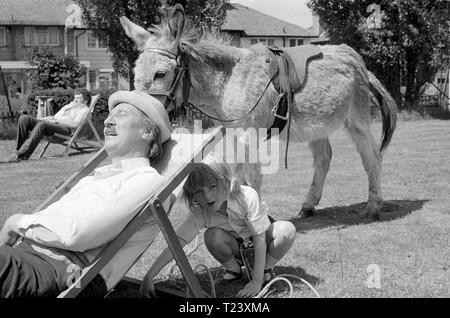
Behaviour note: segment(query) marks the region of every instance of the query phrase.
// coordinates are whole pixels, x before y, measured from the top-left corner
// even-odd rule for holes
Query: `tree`
[[[439,69],[450,65],[450,2],[446,0],[362,0],[358,1],[350,0],[311,0],[308,4],[312,11],[319,16],[321,23],[333,44],[345,43],[357,50],[363,57],[368,67],[383,83],[390,91],[400,108],[414,109],[418,104],[424,85],[433,78]],[[377,8],[381,9],[373,13]]]
[[[229,0],[181,0],[179,1],[173,0],[73,0],[81,7],[84,22],[88,28],[92,30],[95,36],[105,40],[113,57],[113,68],[130,81],[131,89],[134,89],[134,74],[133,69],[139,53],[132,40],[127,37],[119,22],[120,16],[125,16],[135,23],[145,28],[161,22],[166,13],[165,8],[176,3],[181,3],[194,24],[200,27],[216,28],[224,23],[226,15],[226,7]]]
[[[29,57],[28,60],[31,65],[37,66],[37,70],[31,70],[29,73],[30,81],[32,89],[44,89],[61,88],[66,89],[73,88],[77,88],[81,85],[80,80],[85,73],[85,67],[81,64],[71,55],[60,57],[55,56],[53,52],[47,49],[35,48]]]

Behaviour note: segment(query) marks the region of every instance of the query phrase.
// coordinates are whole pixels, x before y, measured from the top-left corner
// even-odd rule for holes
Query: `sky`
[[[298,25],[304,28],[309,28],[312,24],[312,15],[310,9],[306,6],[307,0],[230,0],[231,3],[238,3],[272,16],[284,20],[293,24]]]

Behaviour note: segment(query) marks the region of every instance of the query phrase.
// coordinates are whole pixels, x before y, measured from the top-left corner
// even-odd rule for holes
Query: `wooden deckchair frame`
[[[43,149],[39,155],[39,159],[43,156],[48,147],[51,143],[65,145],[65,149],[61,155],[63,156],[67,156],[69,151],[71,148],[75,149],[80,152],[82,152],[87,149],[100,149],[103,143],[101,138],[94,125],[91,119],[94,108],[100,97],[100,95],[98,94],[91,97],[91,102],[88,110],[82,119],[80,123],[73,133],[69,136],[64,135],[55,133],[51,136],[47,136],[44,138],[47,142]],[[88,124],[92,131],[93,131],[96,142],[85,140],[78,137],[80,133],[85,124]],[[84,147],[77,145],[79,144],[84,145]]]
[[[91,264],[83,269],[81,274],[75,282],[66,290],[59,295],[58,298],[72,298],[76,297],[114,256],[117,252],[130,238],[136,231],[150,216],[154,215],[165,240],[177,263],[194,297],[205,297],[200,285],[188,260],[163,206],[162,202],[164,202],[187,176],[192,169],[194,163],[200,162],[216,145],[225,135],[226,131],[224,127],[216,127],[202,143],[198,150],[191,154],[187,163],[180,165],[175,172],[172,172],[170,176],[159,190],[155,193],[138,213],[127,225],[117,237],[105,246]],[[70,177],[51,195],[34,211],[40,211],[59,199],[65,194],[84,177],[88,175],[103,161],[107,158],[107,153],[103,147],[99,152]]]

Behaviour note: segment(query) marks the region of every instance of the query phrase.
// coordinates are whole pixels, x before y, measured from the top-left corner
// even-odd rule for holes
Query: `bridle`
[[[153,96],[158,97],[165,97],[164,107],[167,109],[172,102],[174,107],[174,111],[176,114],[177,106],[175,94],[177,88],[180,82],[183,81],[183,89],[182,96],[183,104],[188,103],[191,84],[190,78],[189,65],[189,61],[185,53],[181,53],[177,55],[167,50],[155,48],[148,48],[144,50],[144,51],[157,53],[161,55],[165,56],[176,61],[177,65],[174,71],[175,76],[168,91],[164,91],[150,90],[148,93]],[[146,81],[145,85],[148,83]]]
[[[177,107],[175,97],[175,92],[180,81],[183,80],[183,93],[182,91],[183,106],[214,120],[225,123],[238,121],[245,118],[253,112],[259,104],[273,80],[279,75],[279,71],[272,75],[264,90],[258,100],[249,112],[238,118],[227,120],[221,119],[207,114],[189,101],[189,96],[191,85],[191,81],[189,67],[189,62],[187,54],[179,47],[178,51],[182,52],[177,55],[165,49],[153,48],[147,48],[145,51],[157,53],[172,59],[176,60],[177,64],[175,71],[175,76],[169,91],[160,91],[150,90],[148,94],[155,96],[163,96],[167,98],[164,104],[166,109],[172,102],[174,105],[174,113],[177,114]],[[291,120],[289,111],[290,107],[288,107],[288,113],[285,118],[281,117],[275,113],[278,106],[278,100],[272,110],[272,115],[288,121],[287,139],[285,157],[285,165],[287,169],[287,157],[289,141]],[[265,140],[271,139],[271,127],[267,131],[267,136]],[[279,95],[278,99],[285,97],[285,92]],[[288,95],[290,100],[291,95]]]
[[[251,110],[241,117],[233,119],[221,119],[208,114],[201,110],[200,108],[189,102],[189,96],[191,85],[191,80],[189,66],[189,60],[186,53],[184,53],[182,49],[179,49],[179,54],[177,55],[168,50],[156,48],[146,48],[144,51],[156,53],[177,61],[177,65],[174,71],[175,75],[171,85],[170,90],[166,91],[149,90],[149,94],[156,97],[161,96],[166,98],[164,105],[166,109],[172,103],[173,103],[175,115],[176,114],[177,108],[175,92],[181,80],[183,81],[182,104],[186,109],[190,109],[196,113],[199,113],[209,118],[217,121],[226,123],[238,121],[243,119],[253,112],[259,104],[273,80],[274,77],[270,79],[260,97]]]

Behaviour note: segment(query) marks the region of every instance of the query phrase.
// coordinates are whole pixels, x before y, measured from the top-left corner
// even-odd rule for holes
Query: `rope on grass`
[[[210,280],[211,292],[211,294],[208,294],[204,291],[203,290],[204,294],[210,298],[214,298],[218,297],[216,295],[215,282],[212,276],[211,272],[207,266],[203,264],[199,264],[194,268],[194,272],[196,272],[198,268],[202,268],[207,272],[209,280]]]
[[[302,278],[298,276],[290,274],[281,274],[272,279],[259,293],[259,294],[253,298],[265,298],[270,295],[274,291],[269,291],[270,287],[277,281],[282,281],[288,284],[290,292],[288,298],[292,298],[294,288],[291,281],[287,278],[293,278],[299,280],[310,288],[317,298],[321,298],[321,296],[309,282]],[[199,268],[203,268],[207,273],[211,288],[211,294],[206,293],[202,288],[202,290],[205,295],[210,298],[215,298],[218,296],[216,294],[215,283],[217,279],[219,271],[216,272],[216,277],[217,278],[213,279],[212,274],[210,270],[206,265],[202,264],[198,264],[194,269],[195,274]],[[168,279],[176,282],[174,283],[182,283],[186,285],[186,282],[178,279],[172,279],[173,272],[176,265],[176,261],[168,268]],[[197,236],[194,243],[193,247],[186,253],[187,258],[198,249],[199,245],[199,236]],[[186,297],[189,297],[190,293],[189,287],[186,290]]]

